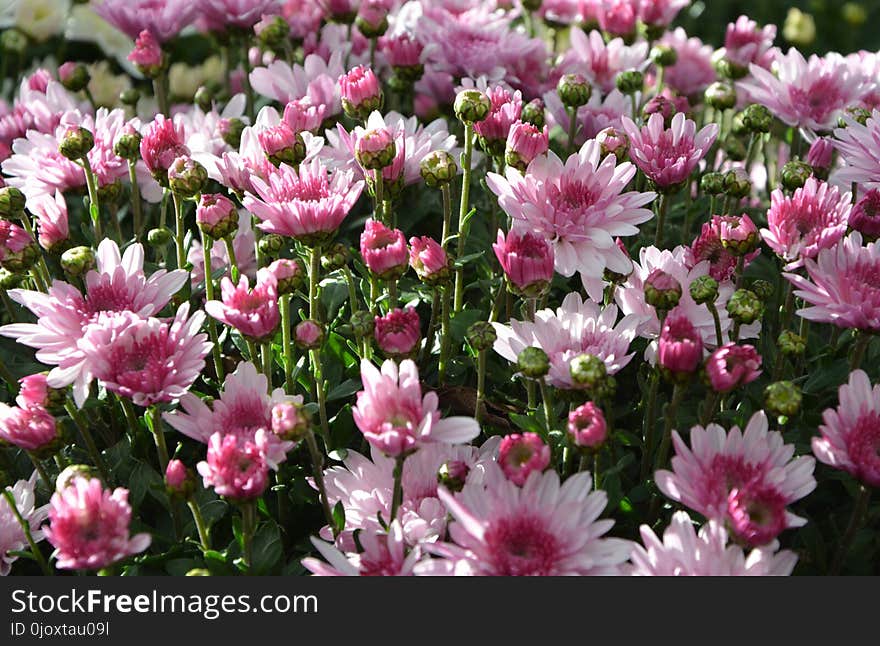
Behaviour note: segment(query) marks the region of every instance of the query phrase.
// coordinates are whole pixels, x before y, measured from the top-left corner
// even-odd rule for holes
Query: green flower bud
[[[20,273],[14,273],[4,268],[0,268],[0,289],[5,290],[13,289],[19,287],[24,280],[25,276]]]
[[[174,235],[172,231],[166,227],[165,227],[151,229],[148,233],[147,238],[149,245],[156,247],[162,247],[168,244],[172,240]]]
[[[290,36],[291,28],[289,23],[281,16],[275,16],[270,23],[261,30],[258,36],[258,42],[264,47],[273,50],[281,50],[287,40]]]
[[[802,401],[802,394],[799,387],[789,381],[783,381],[771,384],[764,390],[765,404],[765,408],[770,412],[778,416],[791,417],[795,416],[800,410]]]
[[[4,186],[0,188],[0,218],[7,219],[16,219],[23,217],[26,201],[24,194],[17,188],[9,186]]]
[[[592,87],[587,79],[582,74],[566,74],[561,77],[557,85],[557,91],[561,101],[565,107],[576,109],[588,103],[592,95]]]
[[[120,92],[119,99],[122,104],[128,106],[136,106],[141,97],[140,91],[135,88],[128,88]]]
[[[749,74],[748,68],[738,64],[725,57],[723,50],[717,50],[712,57],[712,64],[719,77],[735,81],[743,78]]]
[[[100,204],[116,204],[122,192],[122,185],[121,180],[116,179],[113,183],[103,185],[98,187],[98,199]]]
[[[17,251],[6,249],[3,259],[0,262],[0,267],[14,273],[22,273],[26,272],[32,268],[40,257],[41,252],[36,242],[32,240],[23,247]]]
[[[719,295],[719,286],[717,281],[709,275],[697,277],[692,283],[689,288],[689,292],[694,302],[699,305],[703,305],[710,303],[714,304]]]
[[[782,186],[791,192],[803,187],[808,179],[812,176],[813,172],[812,168],[809,164],[799,161],[790,161],[784,165],[780,175]]]
[[[725,176],[725,189],[728,196],[741,199],[751,195],[752,184],[748,175],[744,169],[740,168],[736,168],[727,172]]]
[[[349,248],[345,243],[337,242],[325,250],[321,260],[322,266],[327,273],[341,269],[347,265],[351,258],[351,253]]]
[[[731,134],[727,135],[721,143],[723,149],[731,161],[743,161],[746,159],[748,152],[745,142],[741,138]]]
[[[777,340],[777,346],[783,355],[791,357],[795,357],[803,355],[806,350],[806,343],[805,339],[792,331],[786,330],[781,333]]]
[[[66,158],[73,161],[79,160],[86,156],[94,147],[94,138],[92,133],[87,129],[80,127],[69,127],[65,133],[59,146],[59,152]]]
[[[543,3],[543,0],[521,0],[521,3],[524,9],[531,12],[538,11],[541,7]]]
[[[493,325],[487,322],[476,322],[468,328],[466,335],[467,340],[471,347],[478,351],[484,351],[492,348],[497,338],[497,333]]]
[[[142,138],[141,134],[132,128],[121,135],[114,145],[114,153],[121,158],[130,161],[137,161],[140,157],[140,145]]]
[[[63,65],[60,67],[65,68],[65,73],[61,74],[61,68],[59,69],[60,81],[65,88],[72,92],[78,92],[86,88],[91,78],[87,68],[83,64],[79,63],[74,65],[68,69]]]
[[[178,157],[168,170],[168,180],[171,191],[180,197],[191,198],[202,192],[208,180],[207,170],[197,161],[188,157]]]
[[[261,252],[263,255],[275,258],[284,247],[285,243],[284,237],[277,234],[263,234],[258,244]]]
[[[204,112],[209,112],[212,110],[214,97],[213,92],[208,88],[204,86],[200,86],[197,90],[194,97],[194,103]]]
[[[675,308],[679,303],[682,293],[682,286],[673,276],[659,269],[655,269],[649,275],[645,281],[644,288],[645,299],[648,304],[661,311],[669,311]]]
[[[527,347],[518,356],[517,361],[518,369],[525,377],[533,379],[540,379],[548,374],[550,366],[549,358],[545,351],[537,347]]]
[[[99,478],[97,470],[89,465],[77,464],[67,466],[61,471],[57,477],[55,483],[56,491],[61,491],[65,489],[69,486],[73,479],[79,477],[87,479]]]
[[[85,246],[78,246],[67,250],[62,255],[60,260],[63,270],[69,275],[75,277],[82,276],[92,269],[96,266],[96,254],[92,248]]]
[[[744,112],[737,112],[734,116],[731,125],[731,133],[740,138],[751,133],[745,124],[744,119]]]
[[[350,323],[352,329],[356,337],[361,338],[368,338],[372,336],[375,324],[374,317],[369,311],[358,311],[351,316]]]
[[[426,184],[431,188],[437,188],[449,185],[456,176],[458,172],[458,167],[452,155],[444,150],[437,150],[425,156],[420,163],[420,169],[421,175]]]
[[[654,45],[650,52],[650,58],[657,66],[664,67],[670,67],[675,65],[678,60],[678,54],[676,48],[664,44]]]
[[[453,492],[459,492],[464,488],[469,470],[468,466],[462,461],[448,461],[441,465],[437,474],[437,482]]]
[[[529,123],[540,129],[546,124],[545,109],[544,102],[540,99],[534,99],[523,106],[520,119],[525,123]]]
[[[643,73],[636,70],[629,70],[619,73],[616,79],[616,85],[618,90],[625,95],[631,95],[643,90],[644,86],[644,77]]]
[[[368,39],[379,38],[387,32],[389,25],[387,15],[377,24],[373,24],[359,15],[355,20],[355,24],[363,36]]]
[[[219,126],[219,131],[224,142],[237,151],[240,146],[241,136],[246,126],[243,121],[237,118],[223,119]]]
[[[842,16],[845,22],[850,25],[857,28],[862,26],[868,21],[868,14],[865,8],[862,4],[855,2],[847,2],[841,9]]]
[[[725,190],[724,185],[725,179],[723,173],[713,172],[708,172],[701,177],[701,188],[706,194],[715,196],[723,194]]]
[[[764,304],[753,291],[743,289],[739,289],[734,292],[727,305],[727,310],[731,318],[736,322],[742,325],[749,325],[760,319],[763,315],[765,308]]]
[[[462,122],[468,124],[476,123],[485,120],[491,111],[492,106],[491,101],[485,93],[475,89],[464,90],[457,95],[454,104],[454,110],[457,118]]]
[[[607,367],[604,361],[595,355],[589,354],[583,354],[572,359],[569,365],[570,374],[574,383],[592,390],[593,389],[600,386],[607,378]]]
[[[758,134],[765,134],[770,131],[774,118],[772,112],[765,106],[758,104],[752,104],[745,108],[743,112],[743,122],[745,126],[751,133]]]
[[[26,50],[28,42],[27,38],[23,33],[16,29],[8,29],[0,32],[0,49],[11,54],[22,54]]]
[[[756,280],[750,285],[750,290],[756,294],[764,302],[771,298],[775,291],[773,284],[765,280]]]
[[[737,94],[734,86],[729,83],[721,82],[716,82],[709,86],[705,92],[705,100],[708,105],[717,110],[726,110],[734,108],[737,102]]]

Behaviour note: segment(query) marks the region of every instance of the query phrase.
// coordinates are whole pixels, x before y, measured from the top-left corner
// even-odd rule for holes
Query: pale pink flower
[[[627,162],[618,166],[612,154],[602,160],[599,143],[591,140],[565,162],[553,153],[536,158],[529,166],[525,175],[510,167],[503,176],[490,172],[487,177],[488,186],[498,197],[499,205],[513,219],[515,228],[536,232],[546,238],[554,246],[556,271],[567,278],[579,272],[590,295],[599,301],[604,285],[602,279],[606,268],[623,274],[629,270],[630,262],[614,241],[615,237],[636,235],[639,231],[638,226],[654,216],[649,209],[642,208],[654,199],[655,193],[623,192],[636,173],[636,167]]]
[[[494,143],[496,149],[502,142],[506,142],[512,126],[519,121],[523,105],[521,91],[510,92],[499,84],[486,89],[486,94],[490,100],[492,107],[488,116],[482,121],[474,124],[474,131],[491,148]]]
[[[549,131],[546,124],[541,130],[531,124],[518,121],[511,126],[506,142],[505,159],[508,164],[523,170],[537,157],[547,153],[549,149]]]
[[[667,85],[682,95],[687,97],[701,94],[712,82],[716,81],[717,76],[712,63],[713,48],[696,37],[689,38],[684,29],[680,27],[665,34],[660,43],[671,47],[677,51],[677,64],[665,68],[664,78]]]
[[[279,0],[200,0],[196,3],[200,18],[205,21],[212,30],[224,31],[228,28],[233,27],[248,30],[254,26],[264,14],[270,14],[278,8]]]
[[[34,405],[25,407],[9,406],[0,402],[0,440],[29,452],[39,452],[44,449],[50,449],[56,444],[60,437],[60,429],[55,419],[46,409],[39,405]]]
[[[19,522],[5,497],[0,497],[0,576],[6,576],[10,573],[11,567],[18,557],[11,552],[26,551],[29,547],[26,537]],[[42,530],[42,526],[48,515],[49,505],[36,507],[35,488],[38,474],[35,470],[30,479],[17,481],[14,485],[4,488],[12,493],[16,508],[28,524],[31,531],[31,535],[35,542],[40,542],[45,538]]]
[[[876,242],[864,246],[861,233],[853,232],[835,247],[821,251],[816,261],[807,258],[805,265],[809,279],[794,273],[782,274],[796,287],[795,294],[810,306],[798,311],[798,315],[811,321],[833,324],[842,328],[852,328],[875,332],[880,331],[880,243]]]
[[[375,322],[374,337],[378,346],[387,356],[406,356],[413,352],[418,346],[421,339],[421,323],[417,312],[412,306],[403,309],[397,308],[382,316],[375,316]]]
[[[203,479],[204,486],[213,488],[217,494],[238,501],[248,501],[260,497],[267,487],[269,469],[263,452],[253,440],[233,434],[217,432],[208,439],[207,460],[198,463],[197,470]],[[258,434],[266,434],[266,429],[259,429]]]
[[[840,182],[846,184],[857,183],[868,189],[880,188],[880,112],[876,108],[864,126],[848,115],[842,116],[847,127],[835,129],[833,141],[845,166],[836,174]]]
[[[73,384],[74,399],[79,407],[85,402],[93,376],[89,364],[79,344],[89,325],[101,325],[104,313],[129,311],[145,318],[158,314],[187,280],[186,270],[156,271],[148,279],[143,271],[144,255],[143,247],[138,242],[128,247],[122,256],[115,242],[105,238],[99,245],[96,257],[97,267],[85,276],[86,290],[85,296],[69,284],[58,280],[54,281],[47,294],[26,290],[9,290],[10,297],[34,313],[38,319],[36,324],[12,324],[0,328],[0,334],[17,339],[19,343],[37,348],[36,359],[44,363],[57,366],[49,375],[49,385],[58,388]]]
[[[570,32],[571,47],[559,67],[559,72],[566,73],[576,71],[585,75],[594,87],[606,95],[616,89],[616,78],[622,72],[632,70],[642,70],[647,66],[648,46],[646,42],[639,42],[627,47],[622,38],[615,38],[606,43],[598,30],[591,30],[588,35],[579,27],[574,26]],[[594,95],[600,94],[594,91]]]
[[[365,104],[375,109],[381,105],[382,91],[380,82],[371,68],[364,66],[357,66],[339,78],[341,97],[347,110],[357,113]]]
[[[630,140],[630,156],[639,169],[661,190],[671,189],[686,181],[709,151],[719,134],[719,126],[713,122],[698,132],[696,123],[680,112],[673,117],[669,130],[665,128],[664,118],[659,114],[652,114],[646,126],[640,129],[632,120],[626,117],[622,118],[622,125]]]
[[[479,434],[480,428],[475,419],[464,417],[440,418],[437,393],[429,392],[423,396],[417,367],[412,360],[404,360],[399,366],[392,360],[385,361],[380,372],[370,361],[364,359],[361,363],[361,373],[364,389],[357,394],[357,403],[353,410],[354,421],[369,443],[387,455],[396,457],[410,453],[424,445],[437,442],[452,444],[468,442]]]
[[[824,172],[825,176],[831,170],[835,148],[833,139],[829,137],[818,137],[811,145],[807,157],[806,162],[813,168],[815,173]]]
[[[639,18],[647,25],[657,27],[667,27],[673,22],[681,10],[691,4],[689,0],[639,0],[638,5]]]
[[[410,248],[409,255],[410,266],[415,270],[421,280],[430,282],[443,279],[444,277],[448,278],[449,258],[443,247],[434,239],[427,236],[409,238],[409,244]]]
[[[337,115],[342,111],[340,86],[337,81],[345,72],[342,63],[343,57],[340,52],[335,52],[328,62],[319,56],[312,54],[307,56],[302,66],[298,64],[291,66],[283,60],[275,60],[267,66],[254,69],[250,75],[250,82],[255,91],[285,105],[289,102],[308,97],[312,106],[324,106],[327,118]]]
[[[549,466],[551,455],[550,447],[546,445],[539,435],[535,433],[525,433],[523,434],[512,434],[504,437],[499,445],[497,461],[507,479],[519,486],[524,485],[529,476],[533,472],[541,473]]]
[[[360,252],[365,265],[374,274],[381,277],[397,275],[403,272],[408,265],[409,252],[403,232],[397,229],[389,229],[380,221],[369,219],[365,224],[365,228],[360,238]]]
[[[167,183],[167,173],[172,164],[178,157],[190,155],[190,150],[185,144],[185,134],[182,122],[177,124],[160,113],[156,115],[155,120],[148,125],[142,135],[140,146],[140,154],[148,169],[155,179],[161,183]]]
[[[877,451],[880,440],[880,385],[872,386],[867,374],[860,369],[850,373],[848,382],[839,388],[839,405],[837,409],[829,408],[823,412],[823,423],[819,428],[822,437],[814,437],[812,441],[813,452],[820,461],[832,467],[846,471],[865,485],[872,487],[880,487],[880,456]]]
[[[168,322],[155,318],[144,319],[128,311],[105,319],[102,325],[92,325],[85,334],[81,346],[93,374],[109,391],[131,399],[136,405],[145,407],[162,402],[169,402],[179,398],[192,386],[204,367],[204,359],[211,350],[212,345],[207,339],[207,335],[199,332],[205,320],[205,312],[198,311],[189,318],[189,303],[183,303],[172,320]]]
[[[144,533],[131,536],[129,528],[132,510],[128,500],[129,490],[120,487],[112,491],[103,489],[100,479],[75,476],[65,487],[52,495],[48,516],[50,523],[44,530],[45,536],[56,549],[56,567],[60,569],[99,569],[146,550],[151,542],[151,535]]]
[[[522,231],[514,228],[505,236],[503,231],[499,230],[493,249],[509,283],[524,294],[534,291],[543,292],[552,280],[554,275],[554,263],[555,257],[553,248],[543,236],[529,231]]]
[[[607,422],[601,409],[592,402],[587,402],[569,413],[567,425],[567,431],[570,439],[577,447],[593,449],[601,446],[606,441],[608,433]]]
[[[751,78],[739,82],[738,87],[749,95],[751,101],[767,106],[780,120],[789,125],[824,131],[834,128],[843,109],[859,100],[870,87],[862,76],[854,75],[846,60],[838,54],[832,52],[823,58],[813,55],[808,62],[797,49],[791,48],[786,55],[777,53],[776,60],[779,73],[775,76],[759,65],[750,65]]]
[[[272,433],[272,410],[275,405],[285,403],[301,405],[303,400],[301,396],[287,396],[282,387],[268,393],[268,381],[251,362],[241,362],[233,373],[227,374],[219,398],[213,400],[210,407],[192,393],[185,393],[179,398],[183,411],[164,412],[163,418],[168,424],[186,436],[206,445],[214,434],[229,435],[253,442],[263,453],[266,462],[270,468],[277,470],[279,464],[285,461],[287,452],[293,448],[294,442],[284,442]]]
[[[723,54],[726,59],[740,68],[743,74],[748,73],[750,64],[755,64],[765,69],[770,69],[775,56],[773,49],[773,43],[777,34],[777,28],[774,24],[760,28],[756,22],[743,15],[734,22],[727,25]]]
[[[66,192],[74,188],[85,186],[85,175],[81,167],[62,156],[58,150],[59,140],[54,133],[48,134],[31,129],[23,137],[15,139],[12,145],[12,154],[2,164],[2,171],[7,176],[3,179],[7,185],[18,188],[30,199],[43,195],[54,195],[56,191]],[[59,125],[58,130],[60,131],[66,127]]]
[[[424,556],[420,547],[416,546],[408,551],[402,527],[398,520],[393,520],[387,532],[373,532],[366,531],[359,534],[359,541],[363,551],[344,553],[329,543],[313,538],[312,543],[327,562],[311,557],[302,560],[302,565],[316,576],[411,576],[415,566]]]
[[[387,34],[379,39],[378,46],[388,64],[393,68],[413,68],[424,64],[426,56],[430,51],[411,34],[406,32],[398,34]]]
[[[271,173],[266,181],[256,177],[251,178],[255,193],[247,193],[243,202],[244,206],[262,220],[259,226],[264,231],[297,238],[305,242],[315,242],[332,237],[361,195],[364,184],[363,180],[355,181],[351,172],[339,170],[329,174],[321,161],[316,159],[301,165],[298,171],[285,164]]]
[[[754,548],[746,555],[742,547],[728,543],[728,532],[722,523],[710,519],[696,534],[693,522],[687,512],[681,511],[675,513],[661,540],[648,525],[642,525],[640,531],[644,547],[636,543],[630,556],[632,567],[628,570],[632,576],[789,576],[797,563],[798,555],[790,550],[779,551],[779,545],[775,542],[765,546]]]
[[[705,368],[713,390],[720,393],[726,393],[755,381],[760,376],[762,359],[754,347],[750,345],[738,345],[734,343],[728,343],[714,351],[707,359]]]
[[[807,522],[788,510],[787,506],[809,494],[817,486],[813,474],[815,459],[808,456],[794,457],[795,445],[785,444],[781,432],[769,431],[766,414],[761,411],[752,416],[744,432],[734,426],[729,432],[714,424],[704,428],[696,425],[690,432],[690,449],[676,430],[672,432],[676,455],[672,460],[672,471],[662,470],[655,472],[655,482],[665,495],[712,520],[731,524],[731,532],[736,538],[754,546],[770,543],[782,529],[803,526]]]
[[[581,146],[590,139],[596,139],[600,133],[608,128],[622,129],[622,117],[632,117],[632,101],[615,88],[603,98],[599,93],[594,92],[587,104],[579,108],[577,112],[577,132],[574,140],[576,145]],[[547,92],[544,96],[548,117],[548,123],[556,125],[563,129],[566,143],[570,120],[566,107],[562,103],[557,92]]]
[[[274,275],[262,270],[258,271],[256,285],[251,289],[249,279],[245,276],[240,276],[238,286],[234,285],[230,279],[225,276],[221,281],[221,300],[209,301],[205,303],[205,311],[215,319],[234,328],[246,336],[256,340],[263,340],[274,334],[280,322],[280,311],[278,305],[277,283]]]
[[[145,29],[149,29],[159,41],[164,42],[176,36],[181,30],[192,22],[200,8],[199,3],[188,0],[105,0],[91,3],[95,12],[133,40]]]
[[[552,23],[567,25],[582,22],[588,22],[592,16],[588,10],[587,3],[582,0],[543,0],[540,7],[535,14]]]
[[[779,188],[771,194],[771,206],[767,213],[768,228],[760,230],[764,240],[773,251],[787,262],[786,269],[793,270],[803,266],[805,259],[815,259],[822,250],[834,247],[845,236],[852,207],[851,193],[840,193],[837,187],[810,177],[804,186],[788,196]]]
[[[598,22],[602,30],[616,36],[627,36],[635,33],[639,14],[639,6],[640,0],[597,0],[598,10]]]
[[[160,45],[151,31],[145,29],[139,34],[135,43],[135,47],[126,59],[132,62],[147,75],[158,72],[161,68],[163,64],[163,53]]]
[[[28,210],[35,216],[38,233],[38,239],[40,246],[50,252],[68,239],[69,231],[67,204],[61,191],[56,190],[53,196],[46,194],[40,194],[29,200],[27,206]]]
[[[456,498],[442,487],[438,494],[454,518],[449,527],[451,542],[427,546],[430,551],[441,557],[421,566],[418,571],[423,574],[497,576],[615,575],[620,573],[620,567],[627,559],[632,546],[628,541],[603,537],[615,523],[611,520],[597,520],[608,502],[605,491],[591,492],[592,476],[588,471],[570,477],[561,486],[558,474],[551,469],[543,473],[534,472],[521,488],[506,478],[497,464],[488,463],[485,483],[467,486]]]
[[[570,293],[564,300],[560,308],[555,311],[550,309],[542,310],[536,313],[534,322],[512,320],[509,326],[493,322],[498,337],[493,350],[515,365],[519,355],[526,347],[540,347],[550,358],[550,370],[547,379],[552,386],[569,390],[577,388],[570,374],[570,362],[582,354],[591,354],[605,362],[608,374],[615,375],[632,360],[633,354],[628,354],[630,344],[635,337],[640,318],[635,316],[625,317],[618,322],[618,308],[613,305],[603,309],[591,300],[583,301],[577,293]]]

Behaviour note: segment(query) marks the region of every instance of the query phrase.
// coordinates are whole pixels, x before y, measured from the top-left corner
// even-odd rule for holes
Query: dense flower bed
[[[0,379],[0,573],[423,575],[760,575],[878,573],[877,508],[870,495],[880,484],[880,242],[880,55],[865,51],[806,56],[745,15],[727,26],[723,43],[705,43],[676,25],[689,0],[442,0],[98,0],[86,2],[11,2],[0,16],[5,101],[0,101]],[[65,59],[63,38],[93,41],[107,57],[94,64]],[[784,39],[805,44],[811,33],[807,15],[791,13]]]

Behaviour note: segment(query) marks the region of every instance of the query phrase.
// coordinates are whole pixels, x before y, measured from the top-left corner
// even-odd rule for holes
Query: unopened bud
[[[452,155],[443,150],[437,150],[425,156],[420,163],[420,169],[421,175],[427,186],[434,188],[442,187],[450,184],[456,176],[458,172],[458,167]]]
[[[492,348],[497,338],[497,333],[493,325],[487,322],[476,322],[469,327],[466,334],[467,340],[471,347],[478,351],[484,351]]]
[[[802,394],[799,387],[789,381],[784,381],[771,384],[766,388],[764,393],[765,399],[765,406],[767,410],[777,416],[792,417],[796,415],[800,410],[802,402]]]
[[[478,123],[486,119],[491,111],[492,106],[491,101],[486,94],[478,90],[471,89],[459,92],[454,103],[454,110],[457,118],[462,122],[468,124]]]
[[[59,145],[59,151],[64,157],[73,161],[79,160],[86,156],[94,147],[94,138],[92,133],[87,129],[80,127],[70,127],[64,134]]]
[[[586,77],[580,74],[566,74],[561,77],[557,85],[557,91],[560,99],[565,107],[576,109],[589,103],[592,96],[592,87]]]
[[[550,365],[549,358],[545,351],[537,347],[528,347],[519,353],[517,360],[518,369],[525,377],[533,379],[541,379],[549,373]]]

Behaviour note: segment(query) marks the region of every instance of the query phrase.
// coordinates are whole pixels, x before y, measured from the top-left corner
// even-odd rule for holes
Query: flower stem
[[[487,359],[485,350],[479,350],[477,360],[477,388],[475,410],[474,417],[479,424],[482,421],[483,403],[485,396],[485,387],[486,365]]]
[[[353,276],[347,264],[343,269],[349,293],[350,309],[351,316],[359,311],[359,306],[356,289],[356,284]]]
[[[543,404],[544,414],[546,422],[546,426],[548,433],[554,429],[553,419],[554,417],[553,410],[552,395],[545,378],[538,381]]]
[[[668,209],[668,198],[665,194],[661,194],[656,204],[657,218],[657,228],[655,238],[655,246],[661,248],[663,241],[665,221]]]
[[[103,239],[102,228],[100,218],[100,207],[98,195],[96,178],[93,172],[87,155],[82,157],[82,165],[84,169],[89,199],[89,211],[97,244]]]
[[[313,467],[313,474],[326,520],[333,533],[335,539],[337,531],[327,496],[323,473],[323,455],[320,451],[313,431],[309,429],[306,435],[306,441],[310,455]]]
[[[227,235],[224,239],[225,245],[229,259],[232,282],[236,285],[238,284],[240,277],[240,272],[238,266],[232,237]]]
[[[578,112],[577,108],[568,107],[567,110],[569,116],[568,141],[567,151],[569,155],[573,154],[576,148],[575,138],[577,133],[577,122]]]
[[[445,285],[442,290],[441,321],[441,343],[439,364],[438,368],[439,372],[439,382],[441,386],[445,385],[450,346],[450,285]]]
[[[256,506],[253,501],[249,501],[241,505],[242,525],[242,548],[243,552],[242,557],[247,568],[248,574],[252,574],[253,561],[252,556],[253,539],[256,528]]]
[[[140,191],[136,173],[136,163],[130,160],[128,164],[129,170],[129,176],[131,187],[131,197],[133,220],[133,236],[136,240],[140,240],[144,224],[143,220],[142,205]]]
[[[28,452],[28,454],[44,485],[50,494],[54,491],[55,487],[53,482],[42,463],[41,460],[32,453]]]
[[[221,384],[224,380],[224,371],[222,361],[222,357],[217,328],[215,318],[208,316],[207,321],[209,334],[212,344],[212,354],[216,377]],[[206,301],[214,301],[214,287],[211,267],[210,250],[213,242],[203,231],[201,235],[203,251]]]
[[[397,513],[402,502],[403,493],[402,488],[402,483],[403,467],[405,460],[405,456],[401,455],[396,458],[394,473],[394,480],[392,501],[392,505],[390,514],[389,525],[396,519]]]
[[[715,415],[716,410],[721,399],[721,394],[712,390],[707,397],[704,403],[704,408],[703,413],[700,419],[700,425],[704,427],[711,423]]]
[[[464,151],[461,158],[463,176],[459,217],[457,249],[457,258],[461,258],[464,254],[467,235],[467,220],[469,212],[470,197],[471,169],[473,146],[474,126],[470,123],[465,123],[464,142]],[[464,290],[464,268],[459,266],[456,271],[454,309],[455,314],[460,312],[463,306]]]
[[[672,432],[676,423],[678,410],[686,392],[687,386],[680,384],[676,384],[674,388],[672,399],[666,410],[664,433],[658,453],[655,469],[660,469],[665,467],[671,446],[672,438]]]
[[[441,191],[443,206],[443,224],[441,241],[441,245],[445,250],[450,232],[451,218],[451,192],[449,184],[445,184],[441,187]]]
[[[381,168],[376,170],[374,170],[374,192],[375,196],[374,215],[374,220],[387,224],[384,220],[383,205],[383,197],[384,181]]]
[[[90,431],[86,422],[82,419],[81,415],[72,402],[68,401],[65,404],[65,408],[77,427],[82,436],[87,449],[99,472],[105,483],[110,484],[109,474],[103,460],[100,452]]]
[[[266,342],[261,345],[262,371],[268,381],[268,388],[271,393],[273,386],[272,371],[273,367],[271,342]]]
[[[255,100],[253,88],[250,81],[251,65],[249,55],[249,43],[246,36],[242,42],[242,54],[244,70],[243,83],[246,96],[246,113],[249,118],[249,122],[253,125],[255,114]]]
[[[162,427],[161,412],[157,406],[151,406],[147,412],[151,417],[151,424],[149,424],[153,433],[158,456],[161,469],[160,473],[164,475],[169,461],[169,456]]]
[[[649,388],[645,405],[644,427],[643,431],[644,445],[644,450],[641,467],[641,481],[645,481],[648,477],[650,471],[651,457],[653,451],[654,437],[656,421],[656,401],[659,390],[659,375],[656,370],[651,375]]]
[[[850,363],[851,371],[859,370],[867,353],[868,348],[873,337],[871,333],[864,331],[859,331],[858,336]]]
[[[834,576],[838,575],[844,563],[845,559],[857,532],[863,523],[868,510],[871,494],[871,490],[863,485],[860,485],[859,493],[847,528],[828,574]]]
[[[43,572],[47,576],[53,576],[53,572],[49,566],[44,556],[38,547],[31,532],[30,523],[23,518],[17,507],[12,491],[6,487],[3,491],[3,496],[20,525],[33,555]]]
[[[158,104],[159,112],[166,116],[170,116],[169,103],[165,84],[166,76],[164,72],[161,72],[153,81],[154,94]]]
[[[186,502],[191,512],[198,532],[200,542],[204,551],[210,550],[210,536],[209,529],[205,523],[201,510],[194,498],[191,498]]]
[[[716,306],[713,302],[707,302],[706,306],[712,315],[715,327],[716,339],[717,347],[721,348],[724,344],[723,334],[720,321],[720,316]]]
[[[183,269],[186,262],[186,258],[184,246],[184,231],[183,200],[179,197],[177,193],[172,192],[173,203],[174,205],[176,226],[175,239],[177,259],[177,269]],[[210,265],[206,265],[206,271],[210,273]]]
[[[280,299],[281,310],[282,344],[284,358],[285,388],[287,394],[293,394],[294,389],[293,374],[293,365],[294,361],[293,350],[291,335],[292,322],[291,317],[291,294],[283,294]]]

